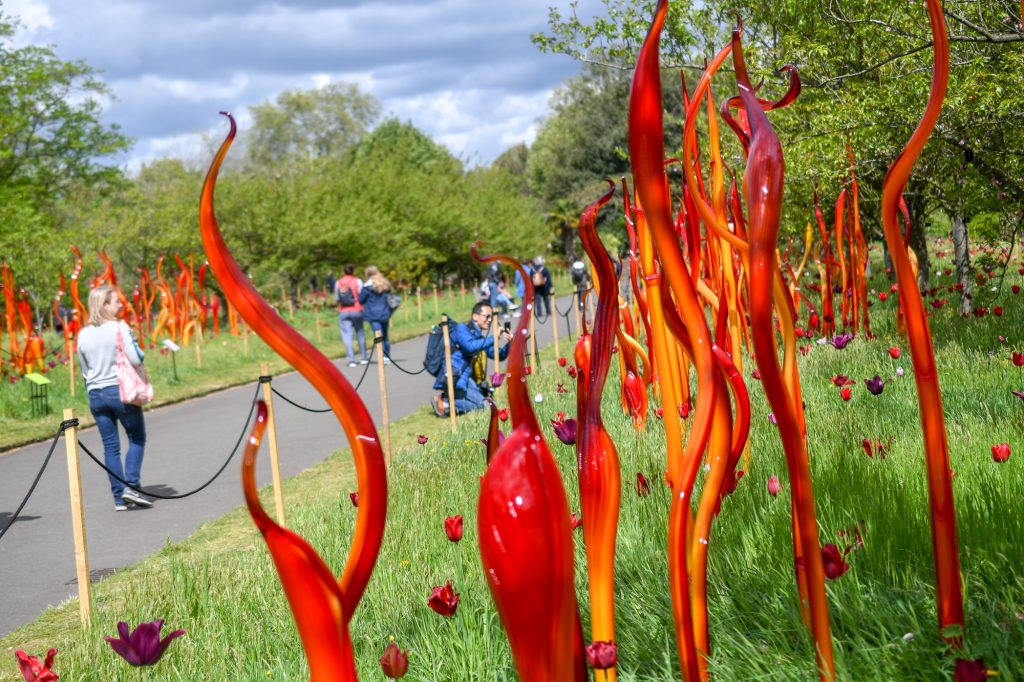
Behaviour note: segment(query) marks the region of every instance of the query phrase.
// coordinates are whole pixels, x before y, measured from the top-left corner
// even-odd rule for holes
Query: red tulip
[[[1002,307],[997,305],[993,307],[993,312],[995,316],[1002,316],[1003,312],[1003,308]]]
[[[507,408],[503,408],[498,411],[498,416],[501,421],[507,421],[509,415],[509,411]]]
[[[885,292],[879,292],[878,295],[878,299],[883,302],[887,300],[888,296],[889,295]]]
[[[803,338],[805,334],[805,329],[804,331],[803,327],[797,326],[794,330],[795,336],[798,338]]]
[[[384,653],[379,660],[382,670],[385,676],[394,680],[402,678],[406,673],[408,669],[408,650],[401,651],[395,642],[390,642],[385,649]]]
[[[813,329],[818,329],[820,325],[820,319],[818,313],[812,313],[809,318],[808,326]]]
[[[617,660],[617,646],[612,642],[598,641],[594,641],[585,648],[586,656],[591,667],[597,670],[603,670],[615,667]]]
[[[1011,290],[1013,294],[1019,294],[1021,290],[1021,286],[1015,284],[1011,286]]]
[[[1024,353],[1018,352],[1012,352],[1011,357],[1012,363],[1016,366],[1020,367],[1024,366]]]
[[[359,494],[357,490],[349,494],[351,502],[354,507],[358,507]]]
[[[651,493],[649,482],[641,472],[637,472],[636,477],[636,482],[635,486],[639,497],[645,497]]]
[[[463,533],[463,519],[461,515],[447,516],[444,521],[444,531],[448,538],[452,542],[458,542],[462,539]]]
[[[429,607],[439,614],[445,617],[451,617],[455,614],[459,600],[460,595],[453,590],[450,579],[442,586],[435,586],[432,591],[428,601]]]
[[[659,407],[654,409],[654,413],[657,418],[662,419],[663,419],[664,415],[664,408]]]
[[[831,378],[831,380],[837,387],[851,386],[856,383],[846,375],[838,374]]]
[[[845,554],[841,553],[836,544],[828,543],[821,548],[822,561],[825,574],[828,579],[834,580],[840,577],[848,571],[850,567],[845,561]]]
[[[768,492],[772,497],[776,497],[780,491],[781,486],[779,479],[776,475],[771,475],[768,479],[767,484],[767,488]]]
[[[568,374],[572,379],[576,379],[578,374],[577,369],[575,366],[570,366],[566,369]]]
[[[994,461],[998,463],[1006,462],[1009,458],[1011,453],[1010,447],[1008,443],[1001,443],[992,446],[992,456]]]
[[[968,660],[964,659],[957,659],[954,672],[954,682],[986,682],[989,676],[989,672],[982,658]]]
[[[26,682],[52,682],[58,680],[58,675],[51,670],[55,656],[57,652],[57,648],[51,648],[47,653],[44,662],[41,664],[37,656],[28,656],[23,650],[16,650],[15,655],[18,662],[19,668]]]
[[[872,443],[869,438],[864,438],[862,441],[862,447],[866,453],[869,458],[873,458]]]
[[[894,283],[890,287],[890,292],[895,293],[898,291],[898,285]]]
[[[751,373],[751,377],[755,380],[760,380],[761,378],[761,374],[759,370],[758,369],[754,369]]]
[[[567,362],[567,358],[565,357],[560,357],[559,356],[558,361],[559,366],[564,367],[566,366]]]
[[[525,366],[523,370],[523,375],[528,376],[532,374],[532,367],[528,366]]]
[[[679,404],[677,410],[680,418],[684,419],[688,418],[690,410],[690,404]]]
[[[570,392],[565,388],[563,383],[559,382],[557,385],[556,389],[558,394],[562,394]]]
[[[852,389],[848,387],[844,387],[840,389],[840,394],[843,401],[850,401],[852,394]]]
[[[570,517],[570,523],[573,530],[580,528],[583,524],[583,518],[575,512],[573,512]]]
[[[892,347],[888,348],[888,353],[892,359],[899,359],[901,354],[901,350],[897,345]]]
[[[417,438],[418,444],[422,445],[426,444],[428,440],[427,436],[423,434],[419,434]]]

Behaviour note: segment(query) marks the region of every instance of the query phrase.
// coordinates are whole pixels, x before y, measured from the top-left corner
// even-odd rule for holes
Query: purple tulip
[[[129,625],[125,622],[119,622],[117,627],[120,638],[104,637],[118,655],[134,666],[148,666],[157,663],[173,639],[185,633],[183,629],[175,630],[161,640],[160,633],[164,620],[158,620],[153,622],[141,623],[129,634]]]
[[[854,337],[854,334],[850,333],[841,333],[834,336],[830,341],[834,348],[839,349],[844,349]]]
[[[501,386],[505,378],[506,374],[503,372],[496,373],[492,373],[490,377],[491,385],[493,388],[497,388]]]
[[[777,417],[775,416],[774,412],[769,412],[768,417],[768,419],[773,425],[777,425],[778,423]]]
[[[575,418],[566,418],[564,413],[559,412],[551,422],[556,437],[563,443],[567,445],[573,445],[576,443],[577,431],[577,423]]]
[[[883,391],[885,382],[876,374],[874,378],[870,379],[865,379],[864,382],[870,393],[874,395],[880,395]]]

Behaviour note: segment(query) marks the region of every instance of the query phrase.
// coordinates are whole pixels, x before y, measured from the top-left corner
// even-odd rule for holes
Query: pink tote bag
[[[131,364],[125,353],[120,327],[117,333],[117,357],[115,370],[118,380],[121,401],[126,404],[143,405],[151,401],[154,396],[154,390],[149,380],[145,368],[141,364],[137,368]]]

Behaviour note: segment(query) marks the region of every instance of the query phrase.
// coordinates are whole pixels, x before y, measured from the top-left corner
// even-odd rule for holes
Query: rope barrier
[[[51,458],[57,444],[60,438],[64,433],[66,429],[78,425],[78,419],[65,420],[61,422],[52,442],[49,450],[30,488],[18,507],[9,521],[0,532],[0,539],[2,539],[7,532],[17,520],[28,501],[34,492]]]
[[[271,386],[272,392],[286,402],[301,410],[313,413],[326,413],[332,411],[332,408],[328,407],[323,409],[317,409],[306,407],[295,402],[290,399]]]
[[[420,370],[414,372],[406,369],[402,367],[399,363],[389,356],[388,355],[388,359],[392,362],[389,363],[398,369],[408,375],[413,376],[423,373],[426,369],[424,365]]]
[[[113,472],[102,462],[79,440],[78,444],[87,455],[98,465],[116,480],[131,489],[153,498],[168,500],[182,499],[196,494],[212,484],[223,472],[233,458],[248,432],[248,426],[256,406],[260,388],[260,384],[264,383],[264,379],[269,380],[269,377],[261,376],[252,399],[250,409],[245,421],[242,432],[224,463],[209,480],[197,488],[189,492],[175,495],[164,495],[151,492],[129,483]]]

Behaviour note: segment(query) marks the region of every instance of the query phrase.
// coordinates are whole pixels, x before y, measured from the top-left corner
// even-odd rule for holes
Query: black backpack
[[[356,299],[351,288],[347,286],[337,287],[335,299],[338,304],[343,307],[348,307],[356,305]]]
[[[436,325],[429,331],[424,362],[424,367],[431,376],[438,377],[440,373],[444,370],[445,364],[444,338],[441,326]],[[448,323],[449,338],[451,338],[457,324],[454,320],[448,319]],[[457,346],[453,344],[452,349],[453,354],[456,350]]]

